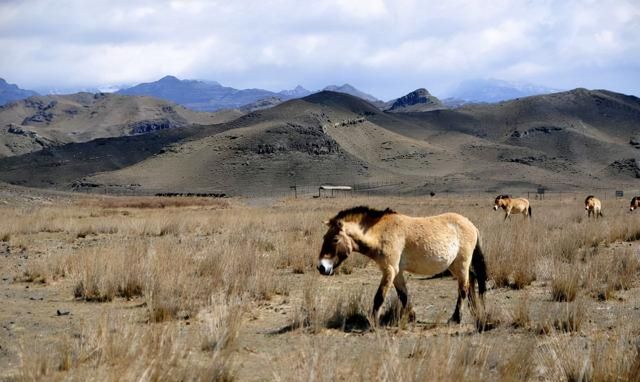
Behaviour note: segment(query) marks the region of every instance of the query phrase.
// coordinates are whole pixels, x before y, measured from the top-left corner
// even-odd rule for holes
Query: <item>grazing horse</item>
[[[640,196],[636,196],[631,199],[630,207],[630,211],[632,211],[635,209],[640,208]]]
[[[588,213],[588,217],[591,217],[592,213],[595,218],[602,217],[603,217],[601,203],[601,201],[593,196],[594,195],[589,195],[585,200],[585,209]]]
[[[531,218],[532,214],[532,210],[528,200],[523,198],[519,198],[513,199],[508,195],[497,195],[493,209],[497,211],[500,207],[505,211],[505,215],[504,220],[511,217],[512,214],[522,214],[526,217]]]
[[[478,316],[475,295],[475,280],[478,283],[481,305],[484,306],[483,296],[486,289],[487,269],[480,245],[479,230],[466,218],[453,212],[430,217],[412,217],[397,213],[389,209],[383,211],[361,206],[341,211],[333,218],[325,223],[328,227],[319,256],[318,271],[324,275],[332,275],[341,263],[353,252],[358,252],[374,260],[382,272],[382,279],[374,299],[373,310],[374,323],[378,323],[380,308],[391,285],[395,287],[404,312],[412,313],[408,299],[408,293],[403,274],[404,271],[422,275],[436,275],[448,269],[458,281],[458,296],[454,313],[449,321],[459,323],[461,318],[460,311],[462,300],[468,296],[470,307],[474,315]]]

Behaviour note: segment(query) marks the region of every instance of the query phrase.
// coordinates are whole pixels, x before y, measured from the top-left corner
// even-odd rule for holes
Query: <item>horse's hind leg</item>
[[[467,297],[469,290],[469,265],[465,266],[458,261],[455,261],[450,268],[452,273],[458,282],[458,295],[455,309],[451,317],[448,322],[451,323],[461,323],[461,315],[460,311],[463,299]],[[464,272],[462,268],[467,269]]]
[[[401,270],[396,276],[393,282],[398,296],[402,304],[403,309],[402,310],[403,314],[408,312],[408,317],[409,321],[415,321],[416,317],[415,316],[415,312],[409,303],[408,294],[407,286]]]

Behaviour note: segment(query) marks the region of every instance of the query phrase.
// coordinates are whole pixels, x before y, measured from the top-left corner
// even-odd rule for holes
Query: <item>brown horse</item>
[[[500,207],[505,211],[505,215],[504,220],[511,217],[512,214],[523,214],[523,216],[531,218],[532,212],[528,199],[520,198],[513,199],[508,195],[497,195],[493,209],[497,211]]]
[[[591,217],[593,213],[593,215],[596,219],[599,217],[603,217],[602,210],[601,201],[593,196],[594,195],[589,195],[585,200],[585,209],[588,213],[588,217]]]
[[[322,275],[332,275],[341,263],[353,252],[358,252],[374,260],[382,272],[382,279],[374,299],[373,310],[374,322],[378,322],[380,308],[391,285],[395,286],[399,298],[403,306],[403,311],[411,314],[407,289],[403,275],[404,271],[424,275],[435,275],[448,269],[458,281],[458,297],[455,310],[449,322],[460,322],[460,308],[463,299],[469,296],[469,303],[473,313],[477,316],[474,281],[478,282],[481,304],[484,305],[483,296],[486,289],[487,270],[480,244],[479,230],[466,218],[453,212],[431,217],[412,217],[400,214],[388,209],[383,211],[360,206],[342,211],[326,223],[328,227],[319,256],[318,269]]]
[[[640,196],[636,196],[631,199],[630,207],[630,211],[634,211],[635,209],[640,208]]]

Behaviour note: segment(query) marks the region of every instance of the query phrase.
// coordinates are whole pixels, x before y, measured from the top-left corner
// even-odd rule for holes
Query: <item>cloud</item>
[[[292,87],[299,83],[314,90],[330,83],[349,82],[381,98],[392,98],[419,87],[426,87],[439,96],[444,94],[462,79],[491,77],[540,83],[554,88],[605,87],[622,92],[640,94],[640,76],[628,74],[640,70],[640,6],[636,0],[570,1],[543,1],[539,2],[460,0],[428,3],[416,0],[333,0],[306,2],[292,0],[182,1],[126,0],[0,1],[0,76],[27,88],[89,86],[150,81],[171,73],[183,78],[211,79],[235,87],[265,87],[275,90]]]

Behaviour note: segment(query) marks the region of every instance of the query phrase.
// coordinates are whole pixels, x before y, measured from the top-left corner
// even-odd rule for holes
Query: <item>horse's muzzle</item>
[[[323,275],[328,276],[333,274],[334,273],[333,264],[329,261],[325,259],[322,259],[317,267],[318,271]]]
[[[496,211],[498,210],[498,206],[495,206],[494,204],[493,210]]]

